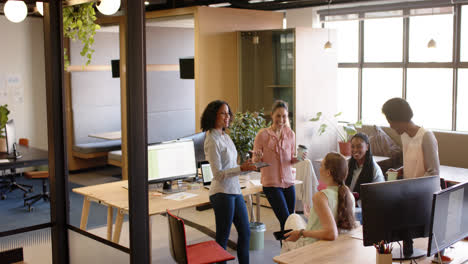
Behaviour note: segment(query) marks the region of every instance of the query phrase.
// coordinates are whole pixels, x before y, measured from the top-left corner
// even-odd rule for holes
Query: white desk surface
[[[121,131],[113,131],[112,132],[108,132],[92,134],[87,135],[90,137],[102,139],[109,140],[117,140],[121,139]]]
[[[375,161],[378,162],[390,159],[390,157],[380,156],[374,156],[376,155],[373,156]],[[323,158],[318,159],[314,160],[316,162],[322,162]],[[345,156],[345,157],[347,160],[351,158],[351,156]]]
[[[468,180],[468,169],[466,168],[453,167],[449,166],[441,165],[440,168],[440,177],[447,181],[451,183],[456,183],[467,182]]]

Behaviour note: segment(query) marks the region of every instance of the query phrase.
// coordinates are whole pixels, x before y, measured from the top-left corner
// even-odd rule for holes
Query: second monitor
[[[196,176],[197,175],[197,171],[194,148],[194,144],[192,140],[182,140],[176,141],[165,142],[149,146],[148,149],[148,183],[164,183],[163,192],[177,192],[178,190],[172,191],[172,181]]]

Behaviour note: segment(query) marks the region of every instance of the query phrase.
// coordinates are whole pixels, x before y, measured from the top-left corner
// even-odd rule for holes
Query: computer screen
[[[16,136],[15,125],[13,120],[9,120],[6,124],[5,128],[6,132],[7,154],[12,154],[13,152],[13,145],[16,141]]]
[[[434,194],[433,197],[433,203],[428,250],[428,257],[448,247],[458,241],[468,236],[468,181],[451,187]]]
[[[177,141],[165,142],[149,146],[148,149],[148,179],[149,183],[154,183],[180,179],[196,175],[197,171],[195,158],[194,145],[192,140],[185,140],[181,141]]]
[[[426,255],[425,251],[413,249],[412,244],[412,238],[425,237],[429,236],[430,220],[432,209],[432,197],[434,193],[440,190],[440,180],[439,176],[432,176],[430,177],[425,177],[387,182],[365,184],[361,185],[362,212],[363,220],[363,238],[364,246],[370,246],[383,240],[389,242],[394,242],[403,240],[403,252],[404,256],[400,256],[399,251],[394,249],[394,259],[410,259]]]

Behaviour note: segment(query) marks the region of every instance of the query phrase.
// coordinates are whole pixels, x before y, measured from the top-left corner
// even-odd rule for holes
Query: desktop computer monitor
[[[172,181],[196,176],[197,174],[197,170],[195,157],[194,144],[192,140],[182,140],[178,141],[174,141],[159,143],[148,147],[148,183],[164,183],[163,192],[172,192],[171,189]]]
[[[17,143],[16,142],[16,138],[15,125],[13,120],[10,120],[6,123],[5,128],[6,137],[7,149],[7,153],[9,154],[13,154],[14,150],[14,148],[13,144]]]
[[[430,256],[443,250],[458,241],[468,236],[468,181],[451,187],[438,192],[433,195],[431,222],[427,256]]]
[[[411,259],[420,257],[427,254],[424,250],[413,249],[412,242],[413,238],[425,237],[429,236],[430,219],[432,210],[432,197],[434,193],[440,190],[440,180],[439,176],[432,176],[430,177],[425,177],[387,182],[363,184],[361,186],[362,212],[363,222],[363,238],[364,246],[371,246],[375,243],[382,241],[390,242],[403,241],[403,251],[398,248],[394,248],[392,254],[394,259]]]

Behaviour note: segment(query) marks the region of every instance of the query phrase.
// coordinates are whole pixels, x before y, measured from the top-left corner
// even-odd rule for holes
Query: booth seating
[[[121,140],[108,140],[110,141],[95,142],[89,143],[77,144],[73,146],[73,156],[84,159],[91,159],[101,157],[107,157],[109,151],[118,150],[121,148]]]
[[[199,132],[201,133],[196,133],[189,136],[179,138],[179,140],[190,139],[192,139],[194,143],[195,153],[197,163],[198,163],[205,160],[204,148],[205,132]],[[122,150],[120,149],[116,149],[118,150],[114,150],[106,152],[107,158],[107,163],[118,167],[122,167]],[[92,143],[87,143],[90,144]],[[75,151],[75,146],[74,149]]]
[[[108,158],[107,163],[111,165],[117,166],[118,167],[122,167],[122,150],[114,150],[109,152],[108,153]]]

